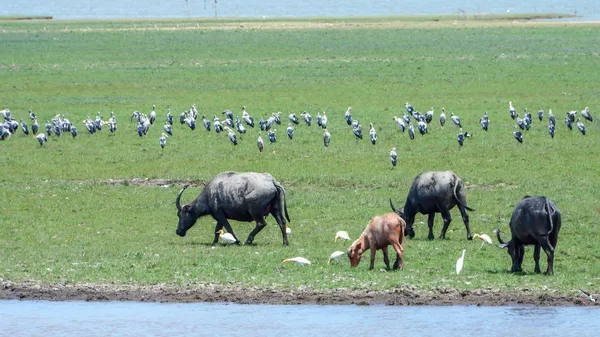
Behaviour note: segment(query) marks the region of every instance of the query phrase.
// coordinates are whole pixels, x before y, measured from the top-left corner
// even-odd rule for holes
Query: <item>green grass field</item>
[[[360,28],[361,21],[349,28],[313,29],[246,29],[240,25],[202,29],[207,21],[164,20],[156,23],[146,21],[0,22],[0,106],[9,108],[17,120],[27,120],[29,108],[39,116],[41,126],[55,114],[64,114],[79,128],[78,138],[52,136],[43,147],[20,131],[0,144],[2,174],[0,180],[0,278],[15,281],[182,285],[208,282],[279,287],[386,289],[407,284],[422,289],[526,288],[535,291],[575,292],[578,288],[599,289],[600,255],[597,248],[600,193],[599,60],[600,25],[524,25],[388,28]],[[508,222],[514,205],[525,195],[545,195],[556,202],[563,219],[552,277],[533,274],[533,249],[527,247],[523,274],[509,274],[511,259],[505,251],[468,240],[457,208],[452,211],[453,219],[446,240],[427,241],[426,215],[416,217],[416,237],[405,246],[405,266],[403,271],[382,273],[381,252],[377,257],[375,271],[368,271],[368,253],[356,270],[345,260],[327,265],[329,253],[347,248],[350,243],[333,241],[336,230],[346,230],[356,239],[370,218],[390,211],[388,198],[401,206],[414,177],[424,170],[453,170],[467,183],[472,230],[490,235],[498,225],[509,236]],[[103,183],[107,179],[154,179],[207,180],[225,170],[269,172],[286,187],[292,233],[289,247],[284,247],[274,219],[268,217],[269,226],[256,237],[253,246],[211,247],[214,220],[202,217],[183,239],[175,234],[177,219],[174,201],[181,184],[165,187]],[[239,116],[244,105],[256,120],[281,110],[283,124],[277,127],[278,141],[259,153],[256,147],[257,129],[250,129],[235,148],[224,134],[206,133],[199,122],[195,132],[177,122],[164,150],[157,143],[169,105],[175,118],[194,103],[209,118],[228,108]],[[433,106],[436,112],[428,134],[411,140],[397,128],[392,116],[402,116],[406,100],[423,113]],[[292,142],[285,135],[288,114],[327,112],[332,140],[329,148],[322,147],[322,129],[300,125]],[[520,145],[513,137],[507,102],[511,100],[522,117],[525,107],[534,114],[534,124]],[[118,123],[118,133],[87,134],[81,120],[100,111],[104,120],[114,110]],[[587,105],[596,119],[586,124],[588,135],[568,131],[563,121],[567,110],[581,111]],[[146,137],[140,138],[129,118],[135,109],[148,114],[155,103],[159,118]],[[456,140],[457,129],[449,122],[443,130],[437,122],[441,107],[461,117],[463,130],[473,134],[461,151]],[[342,117],[349,105],[363,127],[364,141],[357,141]],[[557,118],[556,139],[549,138],[546,121],[537,121],[537,109],[552,110]],[[281,259],[301,255],[314,262],[310,267],[282,266]],[[243,242],[255,224],[231,222],[236,234]],[[455,276],[454,265],[463,248],[467,249],[463,274]],[[368,123],[374,123],[379,137],[375,147],[368,140]],[[395,145],[400,158],[397,168],[390,167],[389,152]],[[490,117],[490,131],[482,131],[478,122],[486,110]],[[181,199],[189,203],[201,190],[194,186]],[[443,222],[438,214],[434,231],[438,236]],[[542,252],[542,270],[546,269],[546,257]]]

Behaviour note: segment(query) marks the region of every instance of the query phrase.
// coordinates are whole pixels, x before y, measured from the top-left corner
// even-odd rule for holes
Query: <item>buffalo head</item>
[[[407,224],[404,231],[404,235],[410,238],[414,238],[415,234],[413,227],[406,222],[406,219],[404,213],[404,208],[396,209],[391,199],[390,200],[390,205],[393,211],[401,217]]]
[[[184,237],[188,229],[192,227],[195,223],[198,218],[194,209],[193,205],[187,205],[181,206],[180,202],[180,198],[185,189],[189,186],[187,185],[182,188],[178,194],[176,199],[175,204],[177,208],[177,214],[179,219],[178,226],[176,232],[177,235]]]
[[[500,233],[500,228],[496,228],[497,239],[501,243],[497,245],[497,247],[502,248],[506,248],[508,253],[513,261],[513,272],[518,270],[514,270],[515,268],[515,264],[514,262],[518,260],[518,255],[517,257],[518,252],[516,251],[515,246],[512,241],[506,242],[501,238]]]

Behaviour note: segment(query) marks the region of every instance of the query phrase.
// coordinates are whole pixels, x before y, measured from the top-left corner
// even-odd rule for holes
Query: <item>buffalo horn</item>
[[[177,196],[176,201],[175,203],[178,210],[181,211],[180,197],[184,191],[189,185],[185,185],[179,192]]]

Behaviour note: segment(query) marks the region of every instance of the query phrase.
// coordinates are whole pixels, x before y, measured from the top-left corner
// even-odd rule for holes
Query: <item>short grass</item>
[[[69,117],[80,130],[78,138],[52,136],[43,147],[20,131],[0,144],[2,174],[0,181],[0,278],[16,281],[154,284],[234,283],[249,286],[384,289],[407,284],[423,289],[450,287],[460,289],[489,288],[571,292],[579,288],[598,289],[600,277],[598,239],[600,169],[599,122],[586,123],[588,135],[568,131],[563,121],[566,111],[589,107],[597,119],[600,102],[598,57],[600,26],[511,26],[479,28],[457,28],[243,29],[209,29],[137,30],[139,22],[80,21],[77,29],[66,28],[64,22],[3,22],[0,26],[2,56],[0,60],[0,105],[9,107],[17,119],[26,119],[30,107],[40,118],[41,125],[58,113]],[[405,246],[405,270],[385,273],[379,252],[375,271],[368,271],[368,254],[356,270],[343,260],[328,266],[327,257],[335,250],[345,250],[350,243],[332,241],[336,230],[347,230],[355,239],[372,216],[390,211],[388,198],[401,205],[415,175],[426,170],[452,170],[471,186],[468,193],[472,229],[489,235],[499,225],[508,238],[508,222],[515,203],[524,195],[544,195],[555,200],[563,215],[553,277],[533,274],[532,248],[527,249],[523,275],[509,274],[510,259],[504,250],[468,241],[457,209],[446,240],[427,241],[426,216],[417,217],[416,237]],[[289,247],[281,247],[281,235],[272,218],[251,246],[210,247],[215,222],[203,217],[184,239],[174,234],[177,223],[174,199],[181,186],[155,187],[101,183],[104,178],[129,178],[206,180],[225,170],[270,172],[286,187],[292,233]],[[168,106],[176,117],[194,104],[210,118],[227,108],[239,115],[243,104],[257,120],[281,110],[285,125],[277,126],[279,139],[259,153],[256,148],[257,129],[250,129],[235,148],[223,134],[208,133],[199,125],[194,132],[177,122],[164,150],[157,144]],[[436,114],[428,135],[411,140],[399,131],[391,117],[403,115],[406,100],[423,113],[433,106]],[[321,129],[299,125],[293,142],[286,138],[287,114],[327,112],[332,140],[329,148],[323,148]],[[507,101],[512,101],[521,116],[526,107],[534,114],[534,123],[521,145],[513,139]],[[117,134],[86,134],[81,120],[100,111],[104,120],[114,110],[119,122]],[[374,123],[379,135],[377,145],[355,139],[342,117],[348,105],[368,136],[368,123]],[[135,109],[147,113],[156,103],[159,118],[146,137],[140,138],[128,118]],[[461,151],[456,140],[457,129],[449,123],[443,130],[436,121],[442,108],[461,117],[463,130],[473,134]],[[558,121],[555,140],[547,135],[547,119],[540,123],[535,113],[540,108],[553,111]],[[314,262],[311,267],[282,266],[281,259],[301,255]],[[233,222],[235,233],[244,241],[254,224]],[[464,272],[456,277],[453,266],[463,248],[467,249]],[[486,110],[490,116],[490,131],[482,131],[477,122]],[[392,169],[388,156],[392,146],[398,149],[400,163]],[[182,197],[188,203],[201,190],[191,187]],[[197,22],[180,20],[167,25],[195,26]],[[434,231],[439,235],[441,220],[438,215]]]

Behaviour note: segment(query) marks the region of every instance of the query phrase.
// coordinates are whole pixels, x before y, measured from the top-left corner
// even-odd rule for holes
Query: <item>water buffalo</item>
[[[533,197],[527,196],[516,204],[511,216],[510,227],[512,235],[512,239],[508,242],[504,242],[501,237],[499,227],[496,231],[498,239],[500,243],[499,248],[508,248],[508,252],[512,259],[512,265],[511,272],[521,272],[525,245],[535,245],[534,251],[535,269],[536,274],[541,272],[539,264],[540,254],[540,247],[543,248],[548,257],[547,275],[553,275],[553,269],[554,251],[556,247],[558,236],[561,226],[561,215],[555,204],[552,200],[542,196],[537,196]]]
[[[465,192],[462,180],[453,171],[428,171],[420,174],[414,179],[408,194],[404,207],[400,210],[396,209],[390,198],[390,204],[393,210],[405,220],[407,225],[405,234],[412,239],[415,236],[413,226],[416,213],[428,214],[428,224],[429,230],[428,237],[429,241],[434,239],[433,228],[435,213],[441,213],[444,221],[444,225],[439,238],[445,238],[446,232],[452,219],[449,211],[457,204],[461,213],[467,232],[467,239],[472,240],[473,236],[469,224],[469,218],[466,210],[473,211],[475,210],[467,206]]]
[[[381,249],[384,257],[384,262],[389,270],[388,245],[392,245],[397,254],[393,269],[402,268],[403,252],[402,242],[404,237],[404,230],[406,223],[400,216],[394,213],[388,213],[382,216],[375,216],[367,225],[365,229],[359,238],[353,242],[347,253],[350,260],[351,266],[355,267],[359,264],[362,254],[367,250],[371,249],[370,260],[370,269],[374,269],[374,261],[377,250]]]
[[[227,219],[250,222],[255,220],[256,226],[249,235],[245,244],[251,244],[254,238],[266,225],[265,218],[269,213],[273,215],[282,232],[284,246],[289,245],[285,226],[286,222],[281,212],[285,209],[285,216],[289,222],[284,188],[268,173],[239,173],[230,171],[222,173],[214,177],[212,181],[208,183],[198,197],[189,204],[181,206],[180,201],[181,196],[187,186],[183,187],[178,194],[175,202],[178,212],[179,221],[176,234],[182,237],[186,234],[187,230],[193,226],[199,217],[206,215],[210,215],[217,221],[213,245],[217,243],[219,236],[218,231],[224,226],[227,232],[235,236]],[[281,199],[282,194],[283,198],[283,210]],[[236,237],[236,244],[240,244]]]

